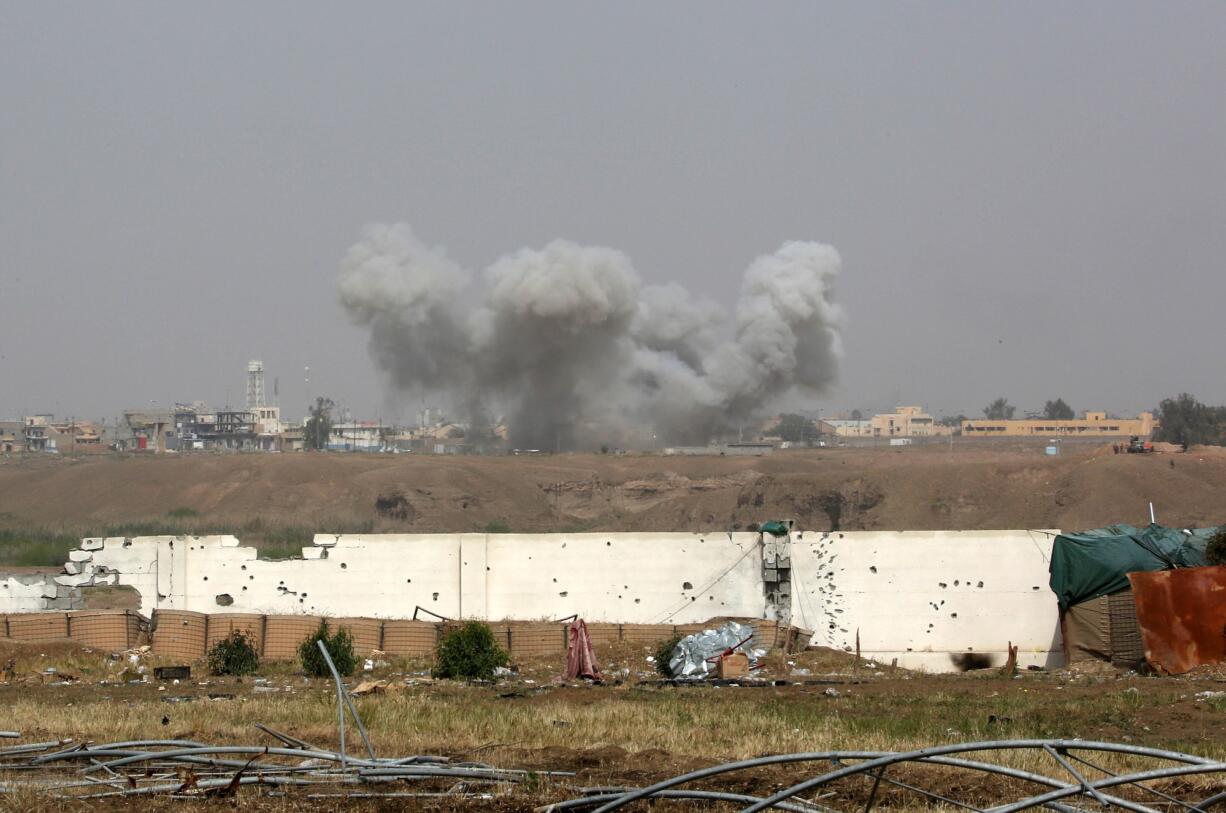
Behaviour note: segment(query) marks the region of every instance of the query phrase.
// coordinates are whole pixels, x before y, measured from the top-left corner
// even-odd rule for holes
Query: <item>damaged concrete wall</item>
[[[67,566],[74,583],[129,584],[141,593],[141,613],[164,610],[409,618],[417,606],[447,618],[542,620],[578,614],[588,620],[633,624],[694,623],[721,616],[777,619],[814,632],[813,644],[854,651],[858,629],[862,654],[887,664],[941,671],[1003,663],[1008,642],[1019,645],[1019,664],[1055,666],[1061,659],[1056,602],[1046,586],[1053,531],[968,531],[964,532],[800,532],[764,540],[755,533],[661,533],[362,535],[318,535],[300,560],[264,561],[232,536],[86,539]]]
[[[60,575],[46,574],[0,574],[0,613],[21,613],[54,610],[74,610],[83,608],[83,599],[81,591],[77,585],[78,578],[69,574]]]
[[[764,608],[758,533],[710,533],[706,534],[658,533],[495,535],[483,536],[486,567],[484,617],[494,619],[559,618],[575,613],[591,621],[652,624],[701,622],[719,616],[763,618]],[[466,569],[464,584],[480,584],[480,578],[470,580]],[[480,543],[475,540],[470,550],[479,551]],[[470,600],[466,608],[476,609],[476,600]],[[466,567],[478,566],[466,556]]]
[[[858,630],[862,655],[887,664],[896,658],[900,666],[940,671],[1004,664],[1008,642],[1019,646],[1018,665],[1058,666],[1063,662],[1056,602],[1047,585],[1051,547],[1057,531],[966,531],[793,533],[791,549],[794,624],[814,631],[813,644],[854,651]]]
[[[398,618],[411,617],[416,606],[445,617],[532,620],[562,617],[576,613],[589,620],[628,623],[691,623],[717,616],[762,617],[764,605],[757,534],[621,533],[617,534],[455,535],[317,535],[302,560],[264,561],[232,536],[86,539],[72,565],[137,589],[141,595],[141,613],[170,609],[210,612],[300,613]]]

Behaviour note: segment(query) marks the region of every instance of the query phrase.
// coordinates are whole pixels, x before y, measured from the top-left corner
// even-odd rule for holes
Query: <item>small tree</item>
[[[666,678],[671,678],[675,676],[672,673],[670,664],[673,653],[684,636],[676,635],[671,638],[663,641],[659,645],[654,655],[655,660],[654,665],[657,672]]]
[[[1044,407],[1043,415],[1046,420],[1072,420],[1076,417],[1073,410],[1062,398],[1058,398],[1054,401],[1046,401]]]
[[[1157,418],[1160,424],[1155,436],[1157,440],[1188,445],[1226,445],[1226,407],[1215,407],[1202,404],[1191,394],[1183,393],[1174,398],[1165,399],[1159,404]]]
[[[238,676],[251,674],[257,671],[259,664],[259,657],[253,640],[245,631],[233,630],[227,636],[216,643],[207,653],[207,661],[211,673],[215,675],[225,675]]]
[[[853,409],[850,414],[850,419],[854,421],[859,421],[863,420],[863,413],[858,409]]]
[[[777,430],[779,437],[788,442],[802,442],[816,438],[817,431],[813,421],[801,415],[792,413],[781,414]]]
[[[309,407],[309,416],[304,428],[304,445],[306,449],[321,450],[326,449],[332,426],[332,412],[335,406],[333,400],[322,397],[318,397],[314,406]]]
[[[1205,552],[1206,560],[1209,565],[1221,566],[1226,566],[1226,526],[1222,526],[1209,538]]]
[[[1011,420],[1015,412],[1015,407],[1009,404],[1006,398],[1000,397],[995,400],[983,409],[985,417],[989,420]]]
[[[938,419],[937,423],[942,426],[953,427],[960,427],[963,421],[967,420],[966,416],[962,414],[951,416],[943,416]]]
[[[354,652],[352,638],[347,628],[339,627],[335,633],[331,634],[327,619],[321,619],[319,625],[313,633],[301,643],[298,649],[299,659],[305,674],[316,677],[329,677],[331,673],[323,656],[318,647],[318,642],[323,641],[338,672],[343,675],[350,675],[356,670],[357,658]]]
[[[446,633],[438,645],[433,675],[438,678],[463,679],[492,679],[495,668],[506,666],[509,661],[508,653],[499,647],[492,631],[488,625],[478,621],[468,621]]]

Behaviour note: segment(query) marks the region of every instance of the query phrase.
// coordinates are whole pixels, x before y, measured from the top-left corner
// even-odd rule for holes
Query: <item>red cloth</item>
[[[585,622],[577,617],[569,626],[566,676],[568,680],[581,677],[596,680],[602,680],[596,661],[588,631]]]

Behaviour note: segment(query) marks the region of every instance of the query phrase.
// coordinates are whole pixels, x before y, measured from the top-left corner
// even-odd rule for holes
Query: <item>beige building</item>
[[[1151,436],[1157,425],[1151,412],[1142,412],[1138,417],[1127,419],[1111,418],[1104,412],[1086,412],[1083,419],[1065,420],[1030,419],[1018,420],[964,420],[961,429],[963,437],[1026,437],[1041,436],[1108,437]]]
[[[941,436],[948,436],[952,431],[951,427],[940,425],[919,406],[899,406],[894,413],[878,414],[867,420],[824,420],[822,424],[831,428],[836,436],[852,438],[915,438]]]

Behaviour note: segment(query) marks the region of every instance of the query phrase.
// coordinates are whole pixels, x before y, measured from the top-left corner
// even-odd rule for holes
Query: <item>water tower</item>
[[[261,360],[252,360],[248,363],[247,374],[246,409],[252,411],[259,407],[265,406],[264,383],[264,366]]]

